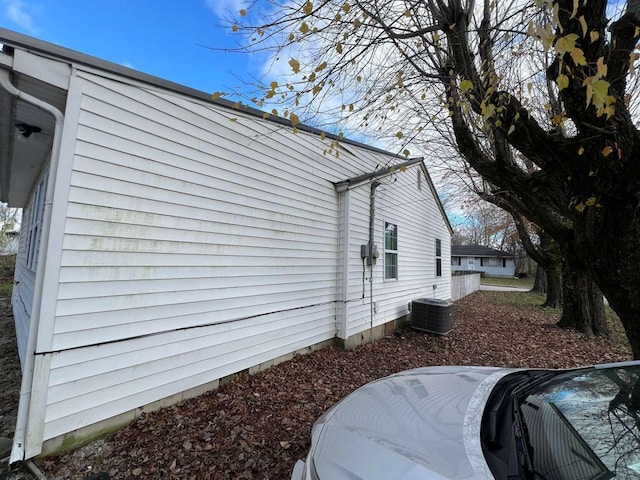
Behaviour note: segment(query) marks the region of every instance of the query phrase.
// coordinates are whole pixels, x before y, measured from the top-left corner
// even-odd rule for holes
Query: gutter
[[[406,168],[423,162],[423,157],[418,157],[399,164],[355,177],[339,182],[335,183],[334,186],[337,192],[341,192],[347,190],[363,185],[373,180],[385,177],[396,172],[401,171]]]
[[[48,240],[51,222],[52,205],[62,137],[62,129],[64,121],[64,115],[55,107],[33,96],[18,89],[12,84],[9,70],[0,69],[0,86],[15,98],[31,104],[43,110],[51,115],[55,121],[46,194],[45,199],[39,252],[37,261],[38,265],[36,272],[33,300],[33,305],[30,318],[28,338],[17,415],[16,428],[10,460],[10,464],[25,459],[25,443],[34,374],[35,352],[41,312],[41,301],[44,283],[44,273],[48,247]]]
[[[373,335],[374,321],[373,285],[373,278],[375,261],[377,257],[377,252],[374,253],[375,243],[374,244],[375,236],[375,192],[377,187],[381,185],[381,181],[375,180],[371,183],[370,190],[370,201],[369,224],[368,253],[368,263],[370,267],[370,273],[369,277],[370,287],[369,303],[370,309],[370,338],[372,343],[375,343]]]

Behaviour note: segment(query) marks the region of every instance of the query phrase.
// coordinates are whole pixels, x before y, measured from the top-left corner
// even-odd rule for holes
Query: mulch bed
[[[302,356],[253,375],[242,375],[213,392],[143,416],[115,434],[64,456],[38,462],[48,478],[84,479],[105,471],[112,479],[148,478],[159,479],[289,479],[294,462],[305,455],[309,445],[311,426],[320,414],[349,392],[370,381],[405,369],[430,365],[480,365],[557,368],[624,360],[631,358],[628,347],[621,338],[619,325],[614,324],[615,340],[587,338],[575,332],[556,327],[557,311],[513,303],[514,296],[531,295],[525,293],[477,292],[458,302],[455,329],[445,337],[438,337],[403,329],[392,336],[348,351],[333,347]]]

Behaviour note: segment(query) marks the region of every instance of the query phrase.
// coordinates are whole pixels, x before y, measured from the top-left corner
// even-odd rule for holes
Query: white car
[[[343,399],[322,415],[313,427],[311,447],[305,461],[299,459],[294,468],[291,480],[337,480],[500,479],[515,478],[556,480],[561,479],[640,479],[640,360],[571,370],[534,370],[479,367],[427,367],[401,372],[365,385]]]

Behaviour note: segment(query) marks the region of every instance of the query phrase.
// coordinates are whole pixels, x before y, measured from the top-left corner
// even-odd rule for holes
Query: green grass
[[[0,282],[0,296],[9,297],[10,297],[12,293],[13,283],[12,281],[2,281],[4,282]]]
[[[546,296],[541,294],[530,292],[498,292],[486,291],[482,294],[492,303],[498,305],[512,305],[520,307],[533,307],[538,308],[544,303]],[[557,309],[557,313],[561,313],[561,309]],[[554,309],[547,310],[551,313]]]
[[[532,288],[535,280],[533,276],[529,276],[531,277],[521,279],[512,277],[507,278],[495,277],[481,277],[481,284],[483,285],[506,286],[528,288]]]

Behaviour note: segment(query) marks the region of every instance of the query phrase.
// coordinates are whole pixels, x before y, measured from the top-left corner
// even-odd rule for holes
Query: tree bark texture
[[[609,337],[610,333],[605,314],[603,297],[602,293],[593,280],[591,274],[577,258],[572,249],[564,248],[563,287],[563,313],[558,326],[573,328],[589,336],[600,336]]]
[[[538,263],[536,270],[534,285],[532,289],[532,292],[540,294],[547,294],[547,276],[545,271],[543,267]]]
[[[500,191],[519,212],[550,234],[563,246],[570,246],[564,288],[565,311],[561,323],[589,334],[606,335],[608,331],[602,310],[602,298],[593,282],[595,281],[621,319],[635,358],[640,359],[640,161],[640,135],[626,101],[626,86],[630,65],[630,56],[637,44],[640,27],[640,12],[631,7],[613,23],[607,21],[607,1],[580,2],[557,0],[552,3],[558,8],[558,23],[553,34],[559,39],[575,35],[580,56],[560,51],[546,73],[551,82],[557,83],[561,73],[569,84],[558,91],[565,116],[572,121],[574,133],[564,135],[557,129],[546,130],[518,98],[506,91],[493,90],[477,79],[495,77],[494,64],[484,62],[478,71],[469,39],[470,25],[459,0],[451,0],[441,10],[446,18],[442,30],[448,38],[449,58],[440,71],[446,90],[452,124],[458,148],[472,167]],[[473,113],[484,116],[491,153],[481,145],[461,106],[460,78],[474,85],[465,96]],[[609,86],[607,92],[608,111],[592,102],[585,88],[585,78],[593,78],[594,66],[604,61],[608,69],[600,71]],[[530,160],[538,169],[534,172],[522,168],[514,159],[514,151]],[[492,105],[491,115],[487,115],[486,105]],[[584,24],[588,30],[585,42]]]

